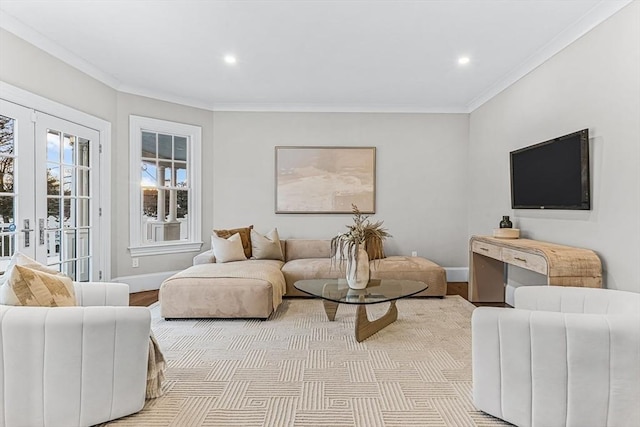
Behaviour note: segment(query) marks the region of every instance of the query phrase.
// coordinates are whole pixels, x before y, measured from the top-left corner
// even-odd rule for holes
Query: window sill
[[[188,252],[199,252],[204,242],[181,242],[177,243],[166,243],[151,245],[128,247],[132,256],[146,256],[168,254]]]

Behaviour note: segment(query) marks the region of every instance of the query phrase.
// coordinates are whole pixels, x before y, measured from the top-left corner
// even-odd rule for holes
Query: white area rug
[[[287,299],[269,320],[164,320],[159,317],[159,306],[152,306],[154,333],[168,361],[167,379],[164,384],[165,396],[148,402],[140,413],[106,424],[110,426],[453,426],[489,426],[510,425],[474,409],[471,399],[471,350],[470,317],[474,306],[456,295],[442,299],[406,299],[397,302],[399,316],[397,321],[360,344],[354,338],[355,306],[340,305],[334,322],[327,321],[321,300]],[[370,318],[377,318],[387,310],[388,304],[369,306]]]

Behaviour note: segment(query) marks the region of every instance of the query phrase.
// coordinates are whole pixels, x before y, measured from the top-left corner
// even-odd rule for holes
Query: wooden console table
[[[470,252],[469,267],[469,300],[473,302],[504,302],[506,281],[504,270],[505,265],[513,265],[542,274],[547,276],[547,285],[590,287],[598,288],[602,286],[602,270],[600,258],[591,250],[526,239],[502,239],[485,236],[473,236],[470,240],[469,248]]]

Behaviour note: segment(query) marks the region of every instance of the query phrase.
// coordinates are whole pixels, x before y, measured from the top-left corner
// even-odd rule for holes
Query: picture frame
[[[329,146],[275,146],[275,214],[282,214],[330,214],[352,213],[352,204],[355,204],[362,213],[371,214],[375,213],[376,175],[376,147]]]

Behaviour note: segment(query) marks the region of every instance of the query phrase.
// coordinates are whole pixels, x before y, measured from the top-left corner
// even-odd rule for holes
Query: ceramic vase
[[[347,261],[346,275],[346,279],[349,287],[353,289],[363,289],[367,286],[370,276],[368,255],[366,251],[363,247],[363,245],[358,245],[357,249]]]

